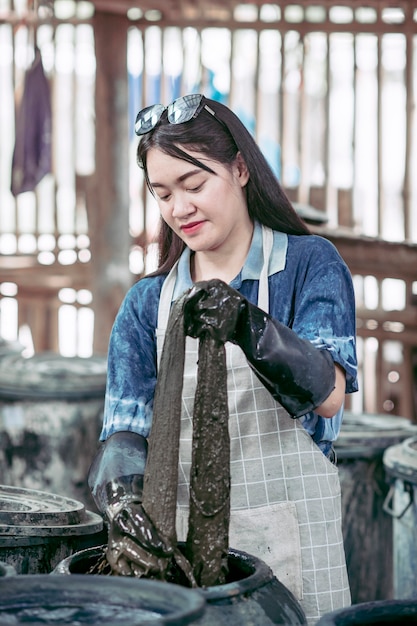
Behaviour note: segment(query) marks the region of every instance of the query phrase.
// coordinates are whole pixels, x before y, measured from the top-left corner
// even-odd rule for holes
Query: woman
[[[166,106],[149,106],[137,115],[136,131],[139,136],[138,161],[161,212],[159,269],[133,286],[122,304],[111,335],[108,357],[108,382],[101,448],[90,471],[89,481],[97,503],[110,521],[109,552],[113,567],[122,574],[136,573],[142,555],[142,543],[134,537],[143,534],[144,518],[140,498],[146,451],[146,439],[150,432],[158,360],[172,303],[191,288],[184,307],[188,335],[195,337],[203,330],[221,336],[213,311],[221,304],[224,314],[236,317],[235,331],[226,338],[231,449],[231,500],[230,545],[263,558],[302,604],[311,625],[325,613],[350,603],[341,529],[340,488],[333,447],[341,426],[345,393],[356,391],[355,308],[351,277],[345,264],[330,241],[311,234],[294,210],[249,132],[229,108],[195,93]],[[193,400],[196,383],[196,340],[187,336],[178,496],[178,537],[183,538],[187,516]],[[163,543],[148,525],[149,543],[163,554]]]

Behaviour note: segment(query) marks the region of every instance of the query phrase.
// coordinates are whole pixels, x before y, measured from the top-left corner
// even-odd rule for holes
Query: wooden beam
[[[364,236],[356,237],[351,234],[345,234],[316,227],[315,231],[332,241],[348,265],[352,274],[358,273],[363,275],[366,268],[367,274],[372,274],[379,278],[397,278],[405,280],[417,281],[417,244],[409,244],[401,242],[392,242]]]

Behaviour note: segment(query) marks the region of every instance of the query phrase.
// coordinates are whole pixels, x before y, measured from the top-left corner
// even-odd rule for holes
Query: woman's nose
[[[181,194],[174,196],[172,211],[172,216],[178,218],[186,217],[194,212],[195,208],[193,204],[185,197]]]

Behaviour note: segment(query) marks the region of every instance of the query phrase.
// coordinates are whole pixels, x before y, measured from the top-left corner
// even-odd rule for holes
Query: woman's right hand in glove
[[[184,325],[186,334],[196,338],[206,333],[221,343],[234,340],[239,318],[247,303],[246,299],[237,291],[222,281],[217,279],[203,281],[195,284],[186,296],[184,304]]]
[[[88,480],[96,505],[105,517],[108,525],[108,534],[107,559],[114,573],[127,576],[141,576],[156,577],[166,569],[167,560],[171,558],[172,550],[159,535],[153,523],[142,506],[143,479],[147,454],[147,443],[144,437],[132,432],[116,432],[102,444],[90,468]]]
[[[168,563],[173,554],[173,549],[162,539],[143,507],[139,499],[129,495],[121,498],[120,502],[114,502],[106,511],[106,516],[109,522],[109,533],[106,557],[114,573],[121,575],[152,578],[159,578],[166,571]]]
[[[184,305],[184,321],[185,333],[197,338],[205,332],[221,342],[231,341],[241,348],[254,372],[272,395],[288,412],[292,417],[299,417],[319,407],[330,395],[335,388],[335,366],[330,352],[326,349],[317,349],[310,341],[300,337],[290,328],[281,323],[242,296],[239,292],[217,279],[213,279],[209,281],[196,283],[187,296]],[[341,379],[338,402],[332,415],[336,413],[343,400],[344,394],[344,379]]]

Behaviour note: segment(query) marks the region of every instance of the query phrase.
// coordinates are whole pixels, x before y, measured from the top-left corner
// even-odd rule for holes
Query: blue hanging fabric
[[[26,72],[22,99],[18,111],[16,123],[16,137],[12,163],[11,190],[14,196],[27,191],[33,191],[44,176],[52,170],[52,116],[50,90],[49,82],[44,72],[40,51],[36,48],[33,64]]]

